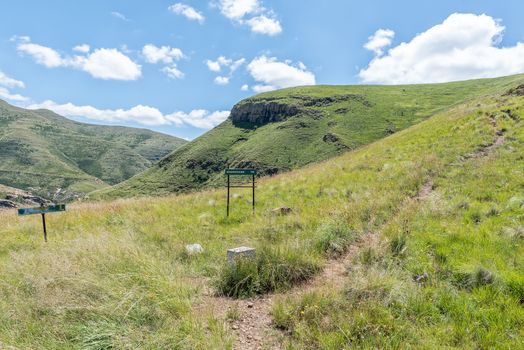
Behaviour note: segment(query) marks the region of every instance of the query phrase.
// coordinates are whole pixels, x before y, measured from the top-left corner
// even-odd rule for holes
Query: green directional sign
[[[254,169],[226,169],[225,172],[226,175],[256,175],[256,170]]]
[[[18,209],[18,215],[21,216],[40,214],[42,217],[42,221],[44,237],[44,241],[47,242],[47,232],[45,214],[50,213],[62,212],[66,210],[65,204],[54,205],[42,206],[34,208],[22,208]]]
[[[33,208],[22,208],[18,209],[18,215],[22,216],[27,215],[42,214],[58,212],[64,211],[67,209],[66,208],[65,204],[58,204],[60,205],[55,205],[45,206]]]

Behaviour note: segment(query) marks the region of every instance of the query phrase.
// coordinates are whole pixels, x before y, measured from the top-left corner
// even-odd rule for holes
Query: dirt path
[[[287,296],[299,296],[326,286],[335,290],[343,289],[347,267],[362,249],[373,246],[378,242],[378,235],[370,233],[362,237],[350,247],[344,256],[335,260],[329,260],[321,273],[316,276],[311,280],[284,293],[271,294],[243,300],[239,300],[214,296],[211,290],[207,292],[202,302],[196,308],[197,312],[210,314],[219,319],[227,319],[235,337],[234,350],[266,349],[282,349],[282,342],[284,334],[272,327],[271,309],[276,301]]]
[[[379,235],[375,233],[368,233],[350,246],[347,252],[342,258],[328,261],[322,272],[311,280],[284,293],[266,295],[244,300],[239,300],[214,296],[212,289],[206,292],[203,300],[194,310],[200,313],[205,313],[219,319],[227,320],[235,337],[234,350],[241,350],[264,349],[273,350],[283,349],[282,345],[285,335],[272,327],[271,309],[276,301],[287,296],[300,296],[320,288],[329,288],[333,290],[341,290],[344,286],[347,267],[361,250],[371,247],[376,247],[379,243]],[[464,156],[463,160],[485,157],[495,149],[503,144],[505,140],[503,130],[498,129],[496,119],[490,116],[490,123],[497,129],[495,140],[491,144],[483,146],[474,152]],[[423,201],[434,191],[434,183],[432,179],[428,179],[421,187],[416,196],[406,199],[410,201]]]

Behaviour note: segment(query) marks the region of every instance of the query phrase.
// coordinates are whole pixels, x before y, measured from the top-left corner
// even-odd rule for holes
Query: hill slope
[[[377,348],[521,348],[524,331],[524,195],[524,93],[500,91],[490,97],[471,100],[384,139],[341,156],[290,173],[259,180],[257,214],[252,215],[248,198],[233,198],[231,218],[225,219],[225,190],[219,190],[162,198],[147,198],[72,205],[67,212],[49,216],[50,244],[43,243],[39,218],[0,214],[0,347],[59,349],[65,348],[224,349],[250,347],[309,349]],[[257,247],[256,261],[232,266],[226,262],[226,249],[243,245]],[[275,291],[279,294],[244,302],[216,296],[216,292],[247,296]],[[195,255],[187,254],[185,244],[201,243],[205,252]],[[276,216],[270,210],[284,204],[294,209],[290,215]],[[348,266],[330,273],[334,256]],[[330,278],[303,285],[315,276]],[[254,315],[263,322],[250,324]]]
[[[90,125],[72,121],[47,110],[27,110],[15,107],[0,100],[0,183],[22,189],[30,189],[35,193],[49,198],[54,197],[65,198],[118,183],[148,168],[151,164],[186,142],[183,140],[147,130],[121,127]]]
[[[225,182],[222,173],[226,167],[254,167],[263,175],[270,175],[294,169],[316,161],[323,160],[362,146],[418,123],[460,102],[491,93],[523,81],[524,75],[510,77],[441,84],[399,86],[319,86],[292,88],[263,94],[242,101],[234,107],[229,119],[203,136],[176,150],[150,169],[116,186],[93,194],[94,198],[109,198],[171,193],[221,185]]]

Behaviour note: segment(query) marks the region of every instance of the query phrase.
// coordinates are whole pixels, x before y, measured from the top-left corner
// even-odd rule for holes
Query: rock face
[[[508,96],[524,96],[524,84],[523,84],[509,90],[505,95]]]
[[[299,109],[295,106],[276,101],[258,100],[255,102],[243,102],[236,105],[232,108],[230,119],[235,123],[250,123],[259,125],[274,122],[282,121],[299,113]]]

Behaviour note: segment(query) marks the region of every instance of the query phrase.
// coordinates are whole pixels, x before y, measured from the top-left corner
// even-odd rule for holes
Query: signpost
[[[225,169],[225,173],[227,177],[227,216],[229,216],[230,208],[230,188],[252,188],[252,203],[253,213],[255,210],[255,191],[256,185],[255,181],[256,169]],[[231,184],[231,176],[251,176],[251,184],[243,183],[238,184],[236,183]]]
[[[53,213],[67,210],[65,204],[60,204],[58,205],[52,205],[46,206],[42,205],[42,206],[35,208],[22,208],[18,209],[18,215],[21,216],[41,214],[42,218],[44,238],[44,241],[47,242],[47,234],[45,216],[46,213]]]

